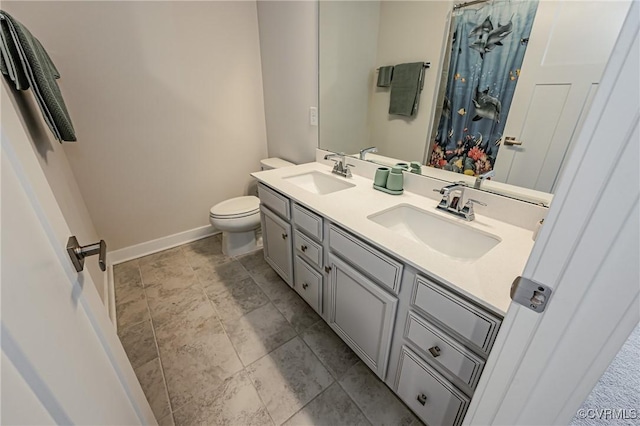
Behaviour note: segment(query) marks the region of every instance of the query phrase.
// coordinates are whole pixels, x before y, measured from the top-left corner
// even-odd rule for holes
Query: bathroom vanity
[[[258,181],[265,259],[278,273],[332,328],[375,374],[389,386],[424,422],[430,425],[458,425],[462,422],[510,302],[509,293],[510,284],[523,268],[533,245],[532,231],[478,214],[474,221],[469,222],[435,209],[439,201],[407,191],[399,197],[373,190],[371,179],[356,175],[348,179],[332,175],[328,166],[316,162],[288,168],[254,173]]]

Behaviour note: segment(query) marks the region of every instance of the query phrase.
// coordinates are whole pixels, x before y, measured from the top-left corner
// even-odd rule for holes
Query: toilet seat
[[[217,204],[210,209],[210,217],[217,219],[230,219],[241,218],[257,214],[259,211],[260,199],[254,196],[242,196],[223,201]]]

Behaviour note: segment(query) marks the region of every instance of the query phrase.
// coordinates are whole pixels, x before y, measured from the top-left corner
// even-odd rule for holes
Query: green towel
[[[391,86],[389,114],[407,116],[413,116],[417,114],[424,70],[424,62],[415,62],[396,65],[394,69]]]
[[[25,90],[31,87],[44,118],[57,140],[62,141],[77,141],[73,126],[56,80],[60,75],[48,54],[38,40],[31,34],[27,28],[4,11],[0,11],[0,71],[13,81],[17,90]]]
[[[389,87],[391,84],[394,67],[392,66],[384,66],[379,68],[377,83],[377,87]]]

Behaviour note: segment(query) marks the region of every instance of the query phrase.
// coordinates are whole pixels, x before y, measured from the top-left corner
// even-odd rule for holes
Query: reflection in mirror
[[[459,8],[452,16],[447,49],[448,62],[445,82],[440,82],[445,91],[439,95],[437,125],[433,126],[435,134],[428,157],[428,165],[450,171],[475,176],[492,172],[517,83],[538,4],[535,0],[518,1],[496,1],[477,10],[470,8]]]
[[[476,177],[463,174],[473,161],[473,175],[493,168],[496,176],[481,183],[482,189],[518,198],[547,204],[586,114],[629,7],[630,1],[579,1],[557,0],[539,2],[527,38],[527,18],[531,13],[522,0],[493,0],[455,9],[452,1],[343,1],[319,3],[320,79],[320,148],[357,155],[361,149],[376,145],[379,154],[366,154],[367,160],[385,163],[420,160],[425,164],[433,164],[434,140],[439,139],[447,165],[453,159],[459,140],[463,141],[462,157],[452,162],[451,171],[430,167],[421,168],[424,175],[450,181],[465,180],[473,187]],[[389,113],[393,76],[390,87],[378,87],[379,68],[420,61],[431,62],[431,68],[424,72],[421,91],[417,91],[418,108],[414,115],[402,116]],[[458,56],[466,57],[472,54],[484,61],[503,61],[498,72],[506,77],[501,85],[512,87],[510,105],[499,86],[496,75],[469,77],[473,69],[464,72]],[[453,94],[448,101],[463,98],[465,104],[445,105],[444,100],[450,74],[455,82],[450,88],[457,91],[463,77],[468,87],[464,95]],[[443,111],[450,116],[451,128],[438,136]],[[585,22],[607,22],[596,31]],[[525,56],[521,67],[515,65],[520,54]],[[454,31],[462,22],[466,22],[461,34]],[[450,142],[447,137],[454,126],[456,130]],[[502,52],[514,50],[517,54],[509,56]],[[459,56],[455,46],[464,50]]]

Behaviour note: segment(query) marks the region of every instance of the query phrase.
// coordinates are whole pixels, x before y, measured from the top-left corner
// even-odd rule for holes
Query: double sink
[[[402,203],[372,214],[366,217],[376,223],[402,237],[421,244],[430,249],[450,257],[462,260],[475,260],[480,258],[502,241],[498,236],[473,228],[459,219],[452,219],[445,217],[443,213],[430,212],[408,204]],[[354,183],[317,171],[313,171],[282,178],[283,180],[295,185],[311,193],[325,195],[355,187]]]

